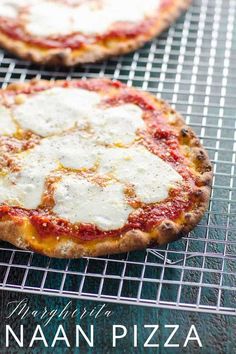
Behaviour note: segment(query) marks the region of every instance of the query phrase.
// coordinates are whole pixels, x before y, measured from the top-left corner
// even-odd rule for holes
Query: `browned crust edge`
[[[38,64],[72,66],[78,64],[93,63],[113,56],[125,54],[133,51],[144,45],[145,42],[147,42],[165,30],[170,24],[176,20],[181,13],[189,7],[191,0],[176,0],[173,5],[171,5],[168,11],[163,11],[159,16],[155,25],[147,34],[140,34],[135,38],[131,39],[113,40],[110,44],[106,46],[99,44],[86,45],[82,50],[73,50],[69,48],[57,49],[40,49],[39,47],[30,45],[22,41],[11,38],[2,32],[0,32],[0,45],[19,57],[33,62]]]
[[[79,243],[72,240],[59,243],[54,248],[49,251],[45,250],[42,237],[42,249],[34,249],[27,240],[25,229],[30,223],[28,219],[18,224],[11,220],[0,222],[0,239],[8,242],[20,248],[37,252],[51,257],[62,258],[79,258],[83,256],[100,256],[110,254],[120,253],[143,249],[153,246],[162,245],[177,240],[192,230],[200,220],[208,206],[210,196],[212,179],[212,167],[207,153],[201,145],[199,140],[191,128],[186,125],[181,115],[174,111],[165,101],[158,99],[147,93],[141,93],[150,98],[158,107],[162,106],[163,110],[170,113],[175,114],[176,122],[174,125],[178,130],[180,136],[183,140],[183,145],[187,145],[191,150],[190,160],[196,163],[198,172],[200,174],[199,181],[199,186],[196,193],[196,198],[198,202],[196,208],[184,214],[181,220],[174,221],[166,219],[150,233],[139,230],[132,230],[122,235],[118,239],[108,238],[100,239],[92,242],[92,247],[90,242],[83,242]],[[11,90],[16,91],[34,85],[46,84],[51,87],[52,82],[41,80],[33,80],[28,83],[14,83],[9,85],[4,91]],[[103,81],[110,82],[110,80],[100,79]],[[138,91],[131,87],[130,90]]]

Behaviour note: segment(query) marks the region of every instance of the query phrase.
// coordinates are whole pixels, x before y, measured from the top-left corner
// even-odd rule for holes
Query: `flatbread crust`
[[[145,232],[139,229],[131,230],[117,237],[112,237],[108,236],[89,241],[74,240],[69,237],[61,237],[60,241],[56,241],[54,236],[48,238],[47,245],[44,241],[44,238],[39,239],[37,246],[31,242],[31,236],[35,231],[28,217],[0,221],[0,239],[11,243],[20,248],[35,251],[51,257],[64,258],[78,258],[84,256],[98,256],[126,252],[169,243],[178,239],[192,230],[200,220],[208,206],[210,196],[212,177],[212,167],[207,154],[192,129],[187,126],[181,116],[176,112],[164,101],[156,98],[148,93],[143,92],[140,94],[154,104],[157,109],[163,111],[167,116],[170,114],[175,116],[175,121],[172,125],[178,133],[181,147],[187,146],[189,151],[187,157],[190,164],[195,166],[198,183],[198,186],[194,195],[195,201],[192,208],[175,220],[165,219],[150,232]],[[7,92],[13,92],[26,91],[32,87],[53,87],[53,81],[33,80],[28,83],[17,83],[11,84],[5,89],[0,91],[0,95]],[[89,80],[97,83],[101,83],[111,88],[117,84],[109,80],[97,79],[95,80]],[[132,88],[126,88],[131,92],[135,93],[140,92]],[[64,81],[57,81],[58,85]],[[126,87],[119,83],[120,87]]]
[[[144,45],[145,43],[161,33],[173,22],[178,18],[182,11],[186,10],[189,6],[192,0],[168,0],[168,6],[162,8],[154,18],[156,24],[152,24],[148,29],[132,38],[127,37],[106,39],[106,41],[99,41],[89,44],[84,44],[82,48],[78,49],[66,48],[45,48],[16,39],[6,34],[0,30],[0,46],[8,50],[21,58],[34,62],[38,64],[56,65],[73,66],[77,64],[93,63],[110,57],[125,54],[131,52]]]

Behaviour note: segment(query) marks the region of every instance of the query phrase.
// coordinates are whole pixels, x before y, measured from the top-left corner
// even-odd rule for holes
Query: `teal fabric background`
[[[72,347],[67,349],[65,344],[58,342],[55,348],[46,348],[38,342],[34,348],[28,348],[29,343],[36,325],[41,322],[32,318],[26,319],[21,321],[12,319],[6,320],[8,302],[22,299],[27,297],[33,309],[43,309],[45,305],[49,309],[59,308],[62,309],[70,299],[35,295],[26,295],[13,292],[0,292],[1,303],[0,305],[1,311],[1,342],[0,351],[2,354],[25,353],[89,353],[103,354],[110,353],[126,353],[130,354],[135,353],[157,353],[170,354],[181,353],[228,354],[236,353],[235,337],[236,331],[236,318],[232,316],[216,315],[201,313],[160,309],[114,304],[107,304],[105,309],[113,311],[113,315],[109,318],[100,317],[96,319],[92,318],[86,318],[79,320],[69,318],[63,321],[55,318],[50,324],[43,329],[46,338],[50,344],[57,328],[62,323]],[[89,348],[85,341],[81,341],[80,348],[75,348],[74,337],[74,332],[75,324],[80,324],[86,333],[90,324],[95,324],[95,344],[94,348]],[[20,349],[12,340],[12,345],[8,348],[4,348],[5,345],[4,330],[6,324],[10,324],[15,331],[19,330],[19,325],[24,324],[25,339],[24,349]],[[148,333],[143,330],[143,324],[157,324],[161,327],[158,333],[158,343],[160,343],[160,348],[143,348],[143,344],[146,339]],[[115,324],[120,324],[126,326],[129,334],[123,339],[117,342],[117,347],[112,349],[112,339],[111,341],[112,327]],[[165,342],[171,330],[163,327],[166,324],[178,324],[180,327],[173,340],[174,343],[180,343],[180,348],[163,348]],[[192,323],[194,324],[201,339],[203,347],[200,349],[196,341],[190,342],[186,348],[183,348],[183,344]],[[77,300],[72,300],[72,308],[92,310],[94,307],[103,304],[97,302]],[[134,324],[138,324],[138,348],[133,348],[133,342],[132,329]]]

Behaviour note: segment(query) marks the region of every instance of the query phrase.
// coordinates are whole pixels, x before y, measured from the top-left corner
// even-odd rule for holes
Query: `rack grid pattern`
[[[26,251],[19,250],[6,243],[0,242],[0,288],[7,290],[122,303],[227,314],[236,314],[236,121],[236,22],[235,18],[236,0],[194,0],[188,12],[184,15],[162,35],[135,53],[100,63],[71,69],[39,67],[18,59],[0,50],[0,83],[3,88],[10,82],[28,80],[35,77],[42,78],[69,78],[109,77],[148,91],[167,100],[184,115],[188,124],[195,130],[208,151],[214,167],[214,178],[209,210],[200,223],[189,236],[163,248],[99,258],[86,258],[79,260],[61,260],[51,259]]]

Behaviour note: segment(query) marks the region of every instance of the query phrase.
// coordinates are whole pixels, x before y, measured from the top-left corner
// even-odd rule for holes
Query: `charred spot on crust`
[[[184,138],[189,137],[189,130],[186,128],[182,128],[180,134],[181,132],[181,136]]]
[[[200,189],[198,189],[195,191],[194,191],[193,195],[198,198],[200,198],[203,194],[203,190],[199,188]]]
[[[186,213],[185,215],[185,219],[186,221],[190,221],[192,217],[192,214],[190,213]]]
[[[172,230],[174,229],[173,224],[173,223],[169,221],[166,221],[162,223],[161,227],[163,231]]]
[[[121,238],[120,246],[120,250],[123,251],[133,250],[137,249],[141,249],[147,247],[151,241],[147,234],[143,232],[140,230],[132,230],[128,232]]]
[[[66,51],[61,51],[59,52],[54,54],[54,59],[60,61],[58,62],[62,61],[64,64],[65,59],[66,60],[68,56],[68,50]]]
[[[181,143],[184,144],[188,145],[190,147],[196,147],[200,146],[200,142],[199,141],[196,137],[194,133],[189,127],[185,126],[179,131],[179,138]]]
[[[210,164],[206,164],[205,167],[205,172],[211,172],[212,170],[212,165]]]
[[[203,150],[199,150],[196,156],[197,160],[200,161],[204,161],[206,159],[206,155],[204,151]]]

